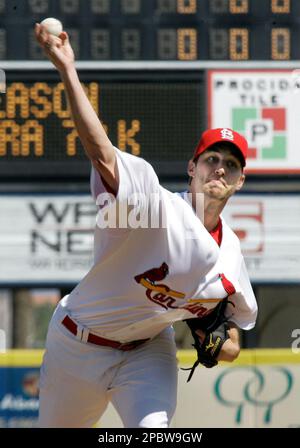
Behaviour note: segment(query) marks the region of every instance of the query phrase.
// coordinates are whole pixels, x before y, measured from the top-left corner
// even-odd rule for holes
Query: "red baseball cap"
[[[203,132],[199,142],[194,153],[193,160],[213,145],[220,142],[229,142],[233,144],[238,150],[241,156],[243,163],[243,168],[246,164],[248,145],[246,139],[242,135],[231,129],[227,128],[217,128],[215,129],[210,129]]]

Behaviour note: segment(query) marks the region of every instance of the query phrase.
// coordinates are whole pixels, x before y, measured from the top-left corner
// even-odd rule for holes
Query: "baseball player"
[[[192,319],[199,320],[214,312],[221,300],[229,296],[234,301],[234,310],[229,310],[230,322],[215,359],[231,361],[239,354],[238,326],[246,329],[255,326],[256,304],[242,260],[238,243],[224,223],[216,218],[230,195],[240,188],[244,180],[243,169],[247,144],[242,137],[230,130],[215,135],[215,142],[232,142],[232,149],[218,148],[212,152],[202,145],[189,165],[191,200],[184,195],[174,194],[161,187],[153,168],[142,159],[120,151],[112,145],[84,92],[75,69],[73,52],[66,33],[62,32],[58,38],[49,34],[39,23],[35,30],[37,39],[48,57],[57,68],[64,84],[76,128],[86,153],[91,162],[91,191],[99,209],[95,228],[94,265],[78,285],[58,305],[50,322],[40,380],[40,405],[39,426],[44,427],[90,427],[99,420],[110,401],[115,407],[125,427],[167,428],[175,411],[177,392],[177,361],[172,323],[179,320]],[[206,182],[212,195],[206,223],[213,236],[206,229],[199,218],[196,208],[198,190],[206,195]],[[206,148],[213,159],[213,163],[206,161]],[[206,338],[206,334],[197,329],[200,338]],[[205,164],[205,171],[201,171],[201,163]]]

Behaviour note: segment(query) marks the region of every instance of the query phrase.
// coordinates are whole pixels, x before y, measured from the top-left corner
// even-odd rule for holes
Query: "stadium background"
[[[69,114],[58,75],[44,58],[33,36],[33,23],[49,16],[60,18],[71,36],[81,80],[94,107],[101,116],[113,143],[121,149],[146,158],[153,164],[163,185],[173,191],[184,190],[187,181],[186,164],[201,132],[207,127],[232,127],[245,134],[251,144],[247,181],[243,190],[228,206],[226,218],[239,236],[259,306],[259,317],[255,329],[241,334],[243,351],[239,360],[233,367],[223,364],[212,371],[199,368],[191,385],[185,385],[185,376],[180,375],[179,404],[172,426],[300,427],[300,412],[296,398],[299,394],[300,344],[299,262],[300,258],[300,177],[299,129],[300,105],[300,1],[292,0],[0,0],[0,351],[0,427],[32,426],[36,425],[38,371],[48,323],[55,305],[86,273],[92,261],[92,232],[96,211],[89,195],[89,165],[84,157]],[[175,325],[180,364],[192,365],[191,340],[184,324]],[[212,411],[195,414],[191,405],[197,393]],[[111,410],[99,425],[113,426],[119,423]]]

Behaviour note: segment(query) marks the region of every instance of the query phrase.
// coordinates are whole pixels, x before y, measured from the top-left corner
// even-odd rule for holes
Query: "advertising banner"
[[[258,361],[252,365],[234,365],[223,364],[213,369],[200,368],[195,373],[191,382],[186,384],[186,375],[180,374],[179,379],[179,399],[181,406],[177,407],[177,411],[173,422],[174,426],[216,428],[284,428],[300,427],[300,410],[298,400],[300,389],[300,364],[283,364],[279,358],[265,364]],[[193,411],[188,411],[192,403]]]
[[[79,196],[71,195],[54,195],[0,196],[0,207],[2,211],[0,218],[0,282],[52,282],[56,284],[67,282],[77,282],[83,278],[93,264],[93,234],[96,223],[96,206],[88,194]],[[300,282],[300,233],[300,201],[298,195],[279,194],[275,195],[239,195],[231,199],[225,209],[223,215],[229,225],[239,237],[251,280],[255,281],[286,282]]]
[[[85,275],[92,264],[93,250],[93,234],[96,221],[96,206],[93,202],[90,195],[44,195],[0,196],[0,205],[2,212],[0,216],[0,263],[1,267],[0,274],[0,281],[49,282],[68,282],[77,281]]]
[[[36,426],[39,405],[38,398],[38,391],[39,369],[27,368],[6,368],[0,367],[0,427],[32,427]]]
[[[300,151],[299,147],[300,135],[299,119],[300,113],[300,70],[210,70],[208,74],[208,127],[214,128],[221,127],[229,127],[243,134],[249,143],[249,158],[247,164],[247,172],[254,173],[300,173]]]
[[[211,370],[200,366],[195,370],[192,380],[187,383],[189,372],[179,369],[178,401],[176,411],[171,423],[172,428],[300,428],[300,409],[299,405],[300,383],[300,352],[299,339],[295,341],[295,347],[291,349],[242,350],[238,359],[233,363],[221,363]],[[39,350],[31,351],[13,350],[0,355],[0,427],[37,427],[38,407],[38,397],[39,368],[42,358],[43,352]],[[122,428],[123,424],[111,403],[96,427],[109,428]],[[194,350],[179,350],[178,357],[180,367],[190,367],[194,362],[195,354]]]
[[[300,235],[299,231],[300,225],[300,201],[298,195],[241,195],[232,198],[223,211],[223,215],[227,223],[240,239],[242,249],[251,281],[262,282],[300,282]]]
[[[295,353],[288,349],[282,350],[274,349],[272,350],[243,350],[237,360],[233,363],[221,363],[213,369],[208,369],[200,366],[195,370],[192,380],[187,384],[188,372],[179,369],[178,401],[176,411],[172,421],[171,427],[176,428],[300,428],[300,409],[299,405],[300,383],[300,358],[299,351]],[[99,422],[99,426],[105,428],[121,427],[122,423],[114,408],[110,405],[106,412]],[[178,352],[178,357],[181,367],[190,367],[194,362],[194,353],[189,350]]]

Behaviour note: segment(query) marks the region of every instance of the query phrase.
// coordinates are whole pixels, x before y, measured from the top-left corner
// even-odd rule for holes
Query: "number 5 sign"
[[[263,203],[259,201],[252,201],[246,202],[239,200],[235,200],[229,204],[224,214],[227,223],[237,235],[241,243],[241,247],[244,254],[251,253],[259,253],[263,252],[264,244],[264,234],[263,219],[264,215],[263,210]]]

